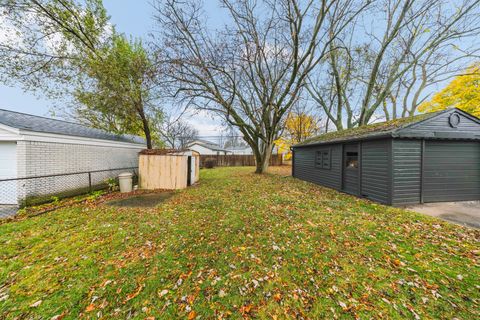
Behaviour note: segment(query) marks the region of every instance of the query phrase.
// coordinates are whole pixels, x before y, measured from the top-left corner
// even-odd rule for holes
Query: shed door
[[[191,186],[192,184],[192,178],[191,180],[192,174],[191,176],[192,170],[192,161],[191,163],[192,156],[188,156],[187,159],[187,186]]]
[[[480,143],[475,142],[449,141],[426,141],[425,147],[424,170],[424,202],[450,201],[457,201],[480,200]]]
[[[1,181],[2,179],[16,178],[17,176],[16,142],[0,142],[0,201],[0,205],[11,204],[17,204],[17,181]]]
[[[191,185],[195,184],[196,180],[196,157],[192,156],[189,157],[190,167],[190,185]]]
[[[349,144],[344,146],[343,167],[343,191],[351,194],[358,195],[359,193],[358,187],[359,171],[359,148],[358,144]]]

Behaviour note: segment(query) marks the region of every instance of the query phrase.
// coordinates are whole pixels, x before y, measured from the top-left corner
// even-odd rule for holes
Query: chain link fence
[[[0,218],[10,217],[16,214],[19,208],[47,203],[55,200],[79,195],[108,188],[109,184],[113,182],[118,184],[118,174],[125,172],[131,172],[134,176],[134,183],[138,182],[137,167],[131,167],[129,168],[121,168],[70,173],[7,179],[0,180]]]

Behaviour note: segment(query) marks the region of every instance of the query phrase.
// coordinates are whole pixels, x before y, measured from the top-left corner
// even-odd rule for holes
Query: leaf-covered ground
[[[97,319],[147,319],[298,318],[313,319],[324,318],[471,319],[480,317],[479,231],[471,230],[428,217],[376,204],[278,174],[260,176],[252,173],[252,168],[225,168],[202,171],[200,185],[179,192],[155,209],[134,209],[78,204],[36,217],[0,225],[0,319]]]

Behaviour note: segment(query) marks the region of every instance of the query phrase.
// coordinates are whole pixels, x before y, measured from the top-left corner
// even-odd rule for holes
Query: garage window
[[[316,152],[316,156],[315,163],[316,168],[330,170],[331,166],[331,154],[330,149],[324,149]]]

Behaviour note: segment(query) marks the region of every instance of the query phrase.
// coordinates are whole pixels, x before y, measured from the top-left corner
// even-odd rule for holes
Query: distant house
[[[231,154],[233,153],[229,150],[221,147],[217,144],[204,140],[199,139],[192,142],[188,145],[188,149],[198,152],[201,155],[226,155]]]
[[[232,147],[227,149],[232,153],[230,154],[239,155],[253,155],[253,151],[252,151],[251,147],[247,146],[241,146],[237,147]]]
[[[461,201],[480,200],[480,119],[459,109],[454,108],[448,110],[380,123],[343,131],[327,133],[308,140],[293,147],[293,176],[297,178],[315,183],[390,205],[403,205],[443,201]]]
[[[0,109],[0,205],[16,204],[20,200],[28,195],[32,180],[2,182],[1,180],[52,175],[110,169],[132,167],[138,167],[138,152],[145,148],[145,142],[141,137],[116,135],[75,123]],[[60,186],[60,177],[54,177],[35,182],[47,192],[55,192],[62,188],[88,183],[87,178],[70,176],[68,181],[64,180]]]

